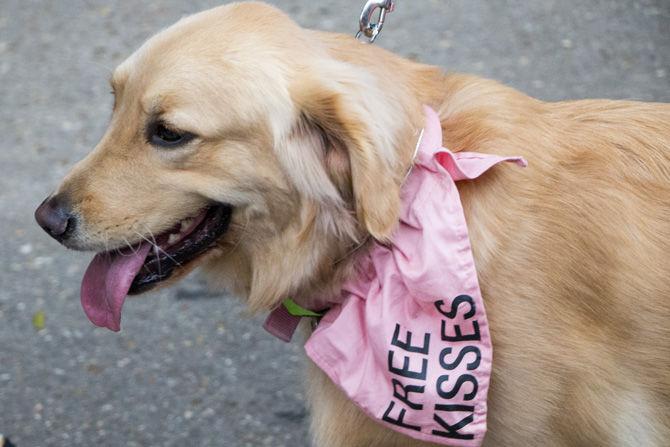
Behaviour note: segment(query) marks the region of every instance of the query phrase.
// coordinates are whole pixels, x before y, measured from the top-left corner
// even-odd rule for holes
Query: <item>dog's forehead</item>
[[[209,83],[225,82],[226,76],[219,76],[224,69],[239,75],[236,81],[242,88],[245,81],[257,85],[283,79],[298,61],[299,56],[307,54],[310,39],[298,25],[287,15],[273,6],[258,2],[246,2],[225,5],[201,12],[184,18],[150,38],[115,70],[111,82],[114,89],[121,89],[126,83],[159,85],[161,79],[170,79],[180,75],[193,78],[192,86],[197,88],[198,79],[202,85]],[[209,76],[198,77],[198,72],[209,72]],[[264,74],[266,79],[260,79]]]
[[[288,88],[297,62],[290,48],[305,48],[300,43],[301,29],[282,13],[273,7],[263,4],[239,4],[220,7],[185,18],[154,36],[116,68],[111,79],[112,88],[120,94],[118,100],[127,104],[139,104],[145,113],[172,113],[181,123],[194,129],[195,123],[206,134],[205,126],[219,129],[272,116],[285,118],[272,120],[273,133],[278,136],[287,125],[294,111]],[[221,109],[228,110],[229,114],[221,114]]]
[[[160,61],[166,65],[186,59],[208,59],[213,61],[219,59],[235,60],[239,63],[255,59],[249,57],[249,52],[257,51],[259,57],[270,57],[278,48],[299,47],[302,29],[285,14],[276,8],[263,3],[249,2],[239,4],[235,3],[214,8],[185,17],[151,37],[117,69],[123,72],[135,65]]]

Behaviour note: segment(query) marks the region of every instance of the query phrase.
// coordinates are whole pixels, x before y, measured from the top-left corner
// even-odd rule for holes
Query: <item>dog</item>
[[[336,292],[353,271],[354,260],[372,244],[392,241],[401,205],[400,193],[424,119],[423,106],[432,107],[439,115],[445,148],[456,151],[522,155],[529,163],[528,169],[494,169],[477,181],[458,184],[490,326],[495,355],[489,395],[487,446],[661,446],[670,443],[670,105],[626,101],[592,100],[547,103],[495,82],[416,63],[343,35],[302,29],[275,7],[253,2],[225,5],[187,17],[150,39],[113,72],[114,109],[109,128],[93,151],[73,168],[57,189],[35,212],[40,226],[69,249],[98,252],[81,284],[84,309],[94,323],[118,331],[124,296],[174,283],[198,266],[258,312],[274,310],[286,297],[313,297]],[[317,367],[310,366],[308,383],[314,446],[325,447],[398,447],[431,445],[390,430],[368,418]],[[299,305],[308,308],[316,305],[306,298]]]

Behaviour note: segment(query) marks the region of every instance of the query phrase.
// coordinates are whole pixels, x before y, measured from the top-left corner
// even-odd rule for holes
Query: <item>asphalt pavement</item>
[[[127,301],[120,334],[92,327],[81,310],[78,297],[81,277],[90,255],[65,251],[38,228],[32,217],[34,209],[73,164],[96,144],[110,116],[111,98],[107,81],[112,69],[152,34],[184,15],[222,3],[202,0],[122,1],[76,0],[0,0],[0,347],[0,430],[18,446],[240,446],[308,446],[307,416],[301,384],[303,360],[300,343],[286,345],[263,332],[260,317],[250,317],[236,298],[210,293],[196,276],[168,290]],[[468,72],[494,78],[545,100],[603,97],[670,102],[670,0],[453,0],[397,0],[398,10],[391,14],[378,44],[406,56],[455,71]],[[348,33],[354,32],[363,0],[274,0],[304,26]]]

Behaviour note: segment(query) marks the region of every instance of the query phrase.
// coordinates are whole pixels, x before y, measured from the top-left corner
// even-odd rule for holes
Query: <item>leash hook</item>
[[[382,30],[387,13],[393,12],[395,8],[395,0],[368,0],[361,13],[359,21],[359,30],[356,35],[356,39],[361,40],[362,35],[367,39],[362,42],[372,43],[374,42]],[[379,10],[379,15],[376,23],[372,21],[375,10]]]

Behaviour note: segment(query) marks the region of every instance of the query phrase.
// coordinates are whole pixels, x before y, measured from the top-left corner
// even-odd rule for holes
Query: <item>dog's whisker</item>
[[[148,232],[153,242],[153,247],[155,256],[158,258],[159,252],[159,248],[154,235],[150,228],[145,224],[146,225],[144,225]],[[161,264],[162,263],[158,262],[158,272],[159,276],[162,276],[162,269]],[[174,259],[172,259],[175,263]]]
[[[153,247],[154,254],[158,259],[159,252],[159,248],[154,235],[150,228],[145,224],[144,225],[148,233],[151,238],[151,243]],[[159,276],[162,276],[162,271],[161,264],[162,263],[158,262],[158,272]]]
[[[109,246],[109,235],[107,231],[104,231],[102,236],[103,242],[105,248],[104,252],[103,252],[106,257],[111,257]]]
[[[154,242],[153,247],[154,255],[158,258],[159,253],[158,248],[158,247]],[[162,276],[162,271],[161,264],[159,261],[157,265],[158,269],[158,272],[159,276]]]
[[[135,233],[147,242],[153,246],[155,250],[157,250],[162,253],[169,259],[177,265],[181,267],[183,265],[182,264],[178,262],[175,258],[170,255],[157,244],[154,237],[152,232],[147,227],[147,229],[149,233],[153,239],[153,241],[147,238],[147,237],[136,231],[135,232]],[[160,262],[159,264],[159,269],[160,267]]]
[[[136,255],[138,250],[139,249],[134,248],[130,242],[124,237],[122,237],[125,243],[131,252],[131,254],[124,254],[117,249],[117,252],[121,254],[123,256],[127,256]]]

